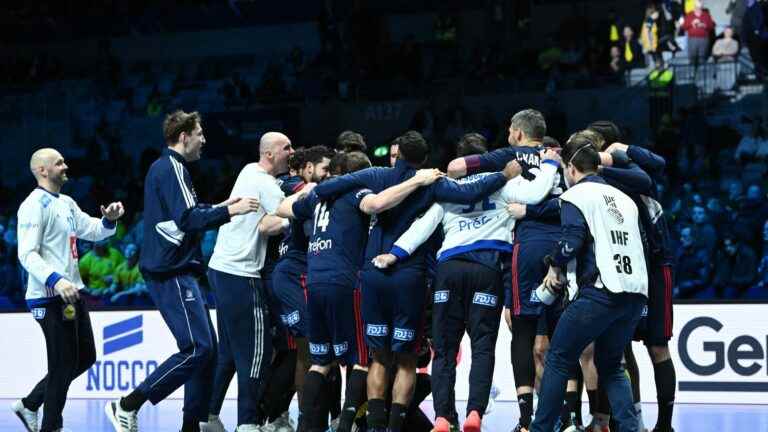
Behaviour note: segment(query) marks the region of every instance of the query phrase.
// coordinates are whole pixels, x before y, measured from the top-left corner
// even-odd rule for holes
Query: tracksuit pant
[[[196,278],[190,274],[182,274],[171,278],[153,279],[145,276],[151,297],[176,340],[179,351],[161,364],[137,389],[152,403],[157,404],[184,384],[184,419],[196,419],[200,421],[207,421],[216,360],[217,343],[212,321]]]
[[[33,316],[41,327],[46,343],[48,373],[22,402],[26,408],[36,412],[43,405],[43,417],[40,430],[44,432],[54,431],[62,428],[63,424],[62,414],[71,382],[94,364],[96,356],[92,327],[85,302],[81,298],[65,313],[64,306],[59,297],[50,304],[32,308]]]
[[[267,293],[261,279],[238,276],[210,269],[208,273],[208,278],[217,301],[217,317],[219,324],[219,335],[223,345],[227,347],[235,366],[237,374],[238,394],[238,425],[257,424],[260,419],[258,408],[272,354],[271,326],[268,305]],[[222,384],[214,386],[225,391],[226,386]],[[229,378],[223,375],[221,379]]]
[[[469,261],[451,260],[438,264],[436,287],[434,294],[433,319],[433,339],[435,354],[432,371],[432,382],[435,414],[456,421],[455,402],[456,358],[465,331],[470,335],[472,358],[469,379],[469,397],[467,405],[467,414],[476,409],[482,417],[487,407],[492,381],[495,359],[495,350],[502,304],[499,298],[502,292],[502,277],[501,272],[484,265]]]
[[[579,297],[565,309],[555,329],[547,356],[539,393],[539,402],[530,432],[551,432],[560,414],[565,394],[567,381],[578,366],[579,357],[588,344],[594,341],[595,362],[601,386],[605,387],[619,432],[635,432],[638,427],[638,419],[633,404],[631,388],[621,364],[624,349],[631,340],[647,299],[638,294],[613,294],[603,289],[585,287],[580,290]]]

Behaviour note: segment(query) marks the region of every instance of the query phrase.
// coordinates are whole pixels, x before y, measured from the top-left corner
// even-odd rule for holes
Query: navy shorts
[[[672,298],[672,289],[674,285],[674,275],[671,265],[651,262],[649,266],[649,294],[647,306],[643,311],[643,315],[635,333],[635,340],[643,341],[646,346],[663,346],[667,344],[672,336],[673,317]]]
[[[275,298],[276,314],[280,320],[280,324],[292,334],[297,337],[307,337],[307,302],[306,269],[300,270],[288,260],[281,260],[276,266],[272,274],[272,289]]]
[[[412,268],[397,268],[388,271],[366,270],[361,274],[362,292],[362,315],[366,332],[365,341],[371,350],[386,350],[403,353],[416,353],[420,345],[425,322],[425,309],[427,290],[426,276],[424,271]]]
[[[313,284],[309,290],[307,310],[309,323],[308,338],[311,364],[323,366],[329,364],[335,360],[339,360],[343,364],[349,366],[357,364],[367,367],[368,359],[368,354],[364,339],[361,309],[361,294],[359,289],[343,285],[331,284]]]
[[[509,260],[504,263],[504,270],[503,281],[505,289],[509,293],[505,306],[511,310],[513,316],[540,317],[544,305],[538,298],[535,293],[536,288],[540,285],[547,273],[548,268],[543,261],[544,257],[552,252],[557,241],[539,240],[541,241],[528,241],[524,243],[516,242]]]

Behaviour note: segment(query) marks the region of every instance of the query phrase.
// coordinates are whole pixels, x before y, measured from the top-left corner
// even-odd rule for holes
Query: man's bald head
[[[30,170],[40,185],[46,188],[47,190],[60,188],[68,179],[66,173],[68,168],[63,157],[57,150],[50,148],[44,148],[34,152],[30,159]]]
[[[45,148],[35,151],[32,155],[30,161],[30,168],[34,176],[37,178],[41,168],[46,168],[54,164],[60,158],[64,159],[61,154],[56,150],[52,148]]]
[[[273,175],[277,175],[288,171],[288,158],[294,151],[290,139],[284,134],[277,132],[267,132],[261,137],[259,151],[259,164],[268,172]]]
[[[290,142],[289,138],[282,133],[278,132],[268,132],[261,136],[259,151],[260,155],[264,155],[268,152],[275,152],[275,148]]]

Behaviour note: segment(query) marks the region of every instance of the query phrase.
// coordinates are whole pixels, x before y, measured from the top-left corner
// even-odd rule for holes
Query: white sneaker
[[[138,432],[138,411],[126,411],[121,408],[119,399],[108,403],[105,406],[105,413],[107,417],[111,422],[116,432]]]
[[[238,425],[235,432],[262,432],[263,430],[261,427],[255,424],[246,424],[242,425]]]
[[[28,432],[38,432],[38,416],[37,412],[25,408],[21,400],[17,400],[11,404],[11,409],[21,421]]]
[[[200,422],[200,428],[201,432],[227,432],[222,422],[219,417],[220,416],[214,415],[209,415],[208,422]]]
[[[273,423],[277,427],[276,432],[295,432],[295,425],[293,421],[290,417],[288,411],[286,411]]]

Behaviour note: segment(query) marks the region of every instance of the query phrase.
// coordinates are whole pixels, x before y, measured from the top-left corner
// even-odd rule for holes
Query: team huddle
[[[178,111],[168,115],[162,127],[168,147],[147,172],[144,188],[144,238],[139,265],[152,298],[180,348],[128,395],[105,405],[105,413],[117,432],[139,431],[138,411],[147,400],[156,405],[184,384],[183,431],[225,431],[219,415],[230,380],[237,377],[237,431],[294,431],[287,409],[295,393],[299,401],[298,431],[480,431],[488,407],[495,366],[495,350],[502,315],[512,334],[511,359],[520,414],[515,431],[643,431],[637,370],[631,340],[643,340],[653,363],[659,409],[655,432],[670,432],[676,376],[667,346],[672,334],[672,257],[667,224],[656,196],[656,183],[663,179],[665,160],[645,148],[623,144],[618,126],[601,120],[571,135],[563,146],[547,135],[542,113],[528,108],[511,116],[508,147],[489,152],[482,134],[464,134],[446,173],[425,167],[431,148],[418,132],[408,131],[391,142],[391,167],[371,167],[362,135],[347,131],[339,135],[337,151],[323,146],[295,149],[287,135],[270,131],[261,137],[258,161],[243,167],[227,200],[216,205],[199,204],[186,164],[199,159],[205,141],[200,115]],[[93,364],[95,352],[88,312],[78,292],[83,286],[77,271],[76,239],[97,240],[110,236],[124,211],[120,202],[102,208],[102,219],[87,217],[60,189],[67,179],[64,158],[52,148],[34,153],[30,166],[39,186],[19,208],[19,259],[30,274],[26,299],[47,340],[48,376],[12,408],[29,432],[62,430],[62,412],[70,382]],[[465,332],[472,344],[466,417],[460,426],[455,399],[457,355]],[[213,254],[205,270],[199,244],[205,231],[219,228]],[[218,333],[214,328],[198,278],[206,276],[216,301]],[[590,424],[582,422],[581,396],[585,386],[589,397]],[[434,405],[434,423],[418,407],[431,392]],[[431,376],[417,372],[432,362]],[[38,428],[37,412],[43,405],[43,420]],[[341,374],[347,374],[343,398]],[[534,390],[539,396],[534,416]]]

